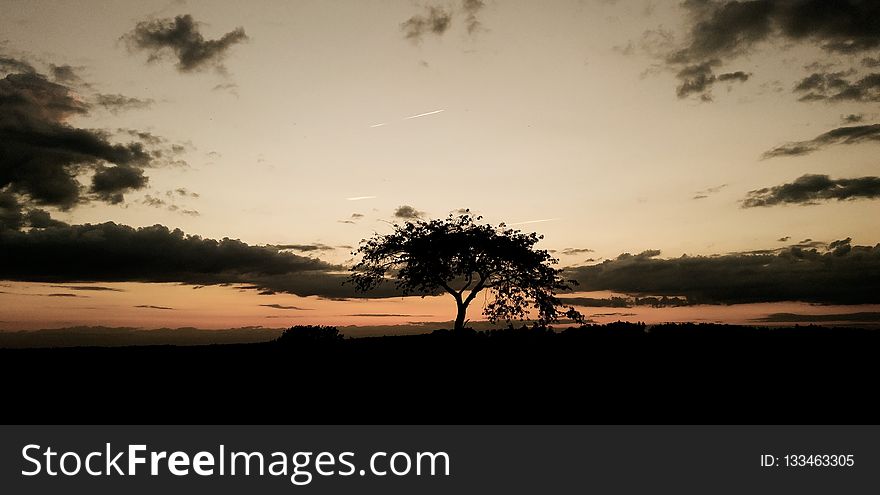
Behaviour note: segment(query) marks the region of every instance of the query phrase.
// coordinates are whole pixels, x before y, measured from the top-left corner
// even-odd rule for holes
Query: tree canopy
[[[466,210],[461,215],[452,215],[442,220],[417,220],[393,225],[393,233],[379,234],[363,240],[355,253],[363,257],[352,269],[351,280],[359,291],[369,291],[383,283],[392,281],[404,295],[437,295],[445,291],[454,297],[457,305],[455,329],[464,329],[467,307],[481,291],[487,290],[492,296],[482,312],[491,322],[530,318],[530,309],[534,309],[536,323],[543,325],[557,321],[564,316],[581,323],[584,317],[571,307],[564,307],[555,294],[571,289],[577,282],[562,279],[560,270],[552,267],[559,262],[545,250],[534,248],[543,236],[511,229],[502,223],[497,226],[479,223],[482,218]]]

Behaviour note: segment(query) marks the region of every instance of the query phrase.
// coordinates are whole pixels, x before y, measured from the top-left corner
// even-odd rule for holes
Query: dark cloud
[[[850,72],[835,72],[831,73],[814,73],[800,81],[793,90],[798,93],[806,93],[798,99],[802,101],[822,101],[831,102],[844,101],[873,102],[880,101],[880,73],[873,73],[862,77],[857,80],[849,80]]]
[[[655,249],[650,249],[641,252],[633,256],[631,253],[622,253],[615,259],[620,260],[624,260],[633,258],[644,259],[648,259],[656,257],[660,255],[662,251]]]
[[[786,242],[790,240],[792,238],[789,236],[785,236],[778,239],[776,240],[779,242]]]
[[[139,22],[131,32],[123,36],[132,50],[141,50],[149,53],[149,61],[154,62],[170,54],[177,59],[176,67],[181,72],[189,72],[209,67],[224,70],[222,62],[227,52],[232,46],[248,39],[243,27],[239,27],[215,40],[206,40],[199,31],[199,26],[191,15],[181,15],[174,18],[156,19]]]
[[[78,204],[97,199],[117,203],[125,192],[142,187],[148,182],[139,168],[159,163],[163,153],[154,143],[133,135],[137,140],[126,144],[118,144],[110,142],[110,133],[100,130],[76,128],[69,123],[71,117],[88,114],[90,107],[70,87],[47,80],[42,74],[28,72],[10,74],[0,80],[0,189],[23,196],[30,203],[68,209]],[[87,190],[79,183],[78,176],[93,172],[92,188]]]
[[[648,294],[686,297],[690,303],[719,303],[723,304],[784,301],[800,301],[824,304],[847,304],[880,303],[880,246],[853,246],[847,243],[848,250],[839,245],[833,249],[789,247],[773,250],[764,254],[737,253],[715,256],[684,256],[672,259],[664,259],[629,256],[606,261],[600,264],[568,269],[565,275],[580,282],[579,290],[608,290],[629,294]]]
[[[740,71],[720,74],[716,76],[714,72],[714,67],[720,65],[720,60],[715,59],[698,64],[685,66],[675,76],[680,80],[680,84],[677,89],[677,94],[679,98],[686,98],[692,95],[698,95],[702,101],[712,101],[711,88],[718,82],[745,82],[750,78],[750,74]]]
[[[799,156],[809,154],[827,146],[842,144],[855,144],[880,141],[880,124],[865,125],[840,127],[822,134],[810,140],[788,143],[768,151],[762,155],[764,159],[785,156]]]
[[[712,68],[720,62],[717,60],[712,60],[700,64],[687,66],[680,70],[676,76],[681,82],[676,91],[679,98],[685,98],[693,94],[701,95],[701,98],[706,101],[711,100],[711,96],[708,92],[709,88],[713,85],[716,79]]]
[[[421,41],[426,34],[431,34],[439,36],[446,32],[451,24],[452,18],[450,12],[439,6],[428,6],[426,15],[415,15],[410,18],[401,24],[400,27],[404,34],[405,38],[417,43]]]
[[[394,215],[397,218],[410,220],[417,219],[421,218],[425,213],[425,212],[420,211],[411,206],[407,205],[402,205],[395,210]]]
[[[585,248],[566,248],[561,251],[561,254],[566,255],[577,255],[595,252],[593,249]]]
[[[708,101],[712,96],[704,91],[714,82],[713,67],[754,51],[759,43],[775,41],[816,44],[831,54],[855,54],[880,47],[880,4],[874,0],[827,1],[823,0],[754,0],[746,1],[686,0],[682,4],[688,12],[688,33],[684,44],[666,53],[664,59],[668,65],[678,68],[681,81],[678,91],[679,97],[695,94]],[[738,71],[720,75],[716,80],[746,81],[750,74]]]
[[[126,96],[119,94],[97,94],[95,97],[96,104],[114,113],[118,113],[122,111],[149,108],[155,101],[151,99],[142,99]]]
[[[706,0],[687,0],[682,4],[689,12],[689,38],[686,45],[669,56],[673,61],[680,62],[728,57],[740,54],[750,47],[755,42],[767,38],[774,31],[770,17],[774,10],[772,2],[763,0],[744,2],[718,2]]]
[[[66,223],[52,219],[50,215],[47,211],[35,208],[25,211],[24,206],[16,195],[8,192],[0,191],[0,230],[7,229],[19,230],[23,227],[39,228],[43,228],[65,226]]]
[[[50,213],[41,209],[31,209],[25,214],[26,224],[33,228],[39,228],[62,227],[67,225],[66,223],[58,220],[52,219]]]
[[[364,215],[360,213],[352,213],[351,217],[349,218],[357,220],[362,218],[366,215]]]
[[[435,315],[422,315],[404,314],[382,313],[361,313],[359,314],[350,314],[345,316],[354,317],[430,317]]]
[[[808,174],[800,177],[793,182],[777,186],[750,191],[747,196],[742,202],[743,208],[771,206],[782,204],[789,204],[812,205],[827,201],[836,200],[875,199],[880,198],[880,177],[871,176],[847,179],[832,179],[827,175],[812,175]]]
[[[841,120],[845,123],[851,124],[863,122],[864,120],[864,114],[850,114],[841,117]]]
[[[795,244],[790,245],[789,248],[808,249],[828,249],[829,245],[828,243],[807,238]],[[852,238],[848,238],[843,241],[834,241],[837,242],[844,242],[849,243]],[[778,249],[770,251],[773,253],[778,253],[781,251]]]
[[[861,62],[864,67],[871,68],[875,68],[880,67],[880,57],[874,58],[868,57],[864,57]]]
[[[0,294],[10,294],[22,296],[35,297],[46,297],[79,298],[87,298],[90,296],[85,296],[67,293],[28,293],[12,292],[0,291]]]
[[[187,235],[160,225],[135,229],[109,222],[95,225],[74,225],[24,231],[5,229],[0,231],[0,279],[22,281],[65,283],[78,282],[173,282],[198,285],[234,284],[268,293],[285,292],[302,296],[318,295],[326,297],[367,297],[342,283],[349,277],[346,268],[316,259],[279,251],[273,247],[252,246],[237,240],[228,239],[216,240]],[[399,294],[389,287],[371,293],[369,297],[391,297]]]
[[[773,313],[765,317],[755,319],[754,321],[763,322],[786,323],[809,323],[832,322],[842,322],[867,323],[880,322],[880,312],[857,312],[853,313],[833,314],[806,314],[784,313]]]
[[[690,14],[690,29],[687,44],[669,57],[673,61],[687,61],[730,58],[752,51],[757,43],[774,39],[781,39],[787,41],[816,43],[827,51],[839,53],[855,53],[880,47],[880,4],[874,0],[827,1],[823,0],[762,0],[740,1],[686,0],[683,4]]]
[[[124,201],[124,193],[146,187],[148,180],[142,169],[128,166],[116,166],[110,167],[98,166],[92,180],[90,191],[100,199],[111,204],[117,204]]]
[[[692,304],[687,298],[679,297],[670,297],[665,295],[658,297],[654,296],[640,297],[636,297],[632,299],[633,306],[648,306],[656,308],[688,306]]]
[[[0,190],[0,232],[4,229],[18,229],[24,226],[24,215],[22,211],[22,207],[16,195]]]
[[[312,310],[309,308],[304,308],[279,304],[273,304],[262,304],[259,306],[266,307],[275,309],[286,310],[292,310],[305,311]]]
[[[717,80],[723,82],[732,81],[743,82],[747,81],[751,76],[751,74],[740,71],[736,71],[734,72],[718,74]]]
[[[10,57],[0,55],[0,73],[35,73],[36,69],[30,64],[22,60]]]
[[[174,308],[162,306],[148,305],[136,305],[135,308],[155,309],[160,310],[174,310]]]
[[[48,81],[44,76],[35,72],[10,73],[0,81],[0,88],[2,99],[4,121],[11,120],[13,116],[26,120],[31,124],[47,121],[61,121],[75,114],[84,114],[88,112],[88,105],[76,97],[68,87]]]
[[[648,306],[656,308],[675,307],[689,306],[692,303],[683,297],[669,297],[664,295],[659,297],[654,296],[638,297],[625,297],[615,296],[608,298],[572,297],[560,297],[565,304],[569,304],[574,306],[593,307],[628,308],[639,306]],[[612,313],[608,314],[595,314],[590,316],[605,316],[617,314],[618,313]]]
[[[128,129],[120,128],[116,132],[138,139],[138,140],[151,145],[157,145],[162,144],[166,141],[164,139],[149,132],[132,129]]]
[[[632,305],[629,298],[620,297],[602,298],[578,297],[559,297],[563,302],[563,304],[568,305],[584,307],[603,307],[624,308],[628,308]]]
[[[609,313],[596,313],[588,315],[592,318],[599,317],[628,317],[637,316],[637,313],[614,312]],[[588,323],[595,323],[595,321],[588,321]]]
[[[126,292],[122,289],[99,286],[79,286],[57,285],[52,286],[52,287],[65,289],[77,291],[85,291],[108,292]]]
[[[81,77],[77,74],[77,69],[69,65],[58,65],[50,64],[50,71],[53,78],[56,82],[67,84],[76,84],[82,81]]]
[[[462,5],[466,17],[465,20],[466,28],[469,34],[474,34],[482,29],[482,23],[479,21],[478,16],[479,12],[485,7],[485,3],[481,0],[463,0]]]
[[[278,245],[272,246],[280,250],[290,250],[303,252],[324,251],[331,251],[337,249],[333,247],[319,243],[313,244],[290,244]]]

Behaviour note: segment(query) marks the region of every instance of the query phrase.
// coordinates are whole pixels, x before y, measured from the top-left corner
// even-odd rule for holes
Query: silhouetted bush
[[[545,326],[529,326],[523,325],[518,328],[510,325],[506,328],[487,331],[487,336],[493,339],[522,339],[551,338],[556,335],[553,329]]]
[[[285,330],[275,341],[280,344],[313,343],[325,343],[330,344],[340,342],[345,339],[335,326],[327,326],[297,325]]]
[[[429,335],[436,338],[454,338],[458,339],[463,338],[470,338],[477,337],[483,332],[479,332],[471,328],[464,328],[460,330],[440,329],[432,331]]]
[[[569,336],[574,335],[644,335],[648,326],[642,322],[635,323],[633,322],[617,321],[604,324],[590,324],[577,327],[572,327],[565,329],[562,333]]]

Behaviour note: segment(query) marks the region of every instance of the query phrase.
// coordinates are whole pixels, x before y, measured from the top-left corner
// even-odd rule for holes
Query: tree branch
[[[461,303],[461,294],[453,289],[449,284],[442,280],[438,280],[438,284],[440,285],[455,298],[458,303]]]
[[[481,277],[476,285],[471,291],[467,298],[464,300],[463,304],[466,306],[475,298],[477,293],[483,289],[485,284],[485,279]]]
[[[471,284],[473,280],[473,273],[469,272],[467,276],[467,282],[464,286],[460,291],[458,291],[459,296],[461,296],[464,292]]]

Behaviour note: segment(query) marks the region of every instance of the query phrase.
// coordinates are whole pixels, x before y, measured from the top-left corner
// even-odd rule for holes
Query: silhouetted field
[[[880,332],[868,329],[816,327],[761,328],[708,324],[646,325],[619,323],[554,332],[544,329],[515,329],[480,332],[439,331],[424,335],[343,339],[332,329],[300,328],[273,342],[200,346],[141,346],[106,348],[0,349],[0,370],[4,379],[4,422],[99,423],[726,423],[876,423],[875,393]]]

